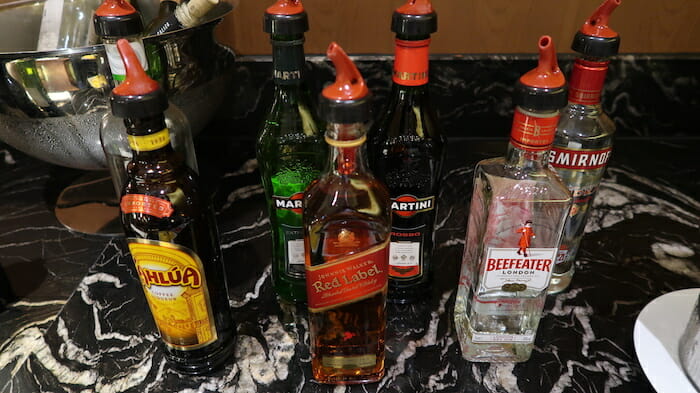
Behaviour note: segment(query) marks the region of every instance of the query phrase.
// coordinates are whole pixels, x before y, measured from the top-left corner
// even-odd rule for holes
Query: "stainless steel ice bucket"
[[[20,1],[0,5],[0,58],[2,77],[0,84],[0,139],[13,147],[39,159],[55,164],[80,169],[95,169],[106,168],[106,161],[100,144],[99,125],[102,117],[108,109],[111,76],[103,45],[39,52],[31,50],[36,46],[43,6],[41,1]],[[170,98],[186,114],[194,133],[199,132],[213,115],[229,89],[233,74],[234,58],[233,51],[215,42],[213,35],[214,26],[233,8],[227,3],[221,3],[207,15],[206,22],[195,27],[157,36],[147,37],[143,44],[160,60],[163,70],[161,80]]]

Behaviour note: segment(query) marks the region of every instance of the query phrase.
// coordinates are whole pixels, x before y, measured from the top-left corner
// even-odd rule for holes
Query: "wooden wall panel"
[[[433,37],[432,53],[530,53],[535,51],[538,37],[543,34],[552,35],[559,51],[567,52],[574,33],[602,0],[433,0],[439,16],[439,30]],[[306,53],[323,53],[331,40],[338,41],[349,53],[393,53],[393,36],[390,30],[391,12],[405,0],[302,0],[309,15],[311,28],[307,36]],[[659,53],[686,52],[700,52],[700,0],[623,0],[623,4],[613,14],[611,24],[622,36],[621,52],[655,52]],[[217,38],[242,54],[270,54],[270,47],[267,35],[262,32],[262,16],[266,7],[274,0],[228,0],[234,3],[235,8],[218,29]]]

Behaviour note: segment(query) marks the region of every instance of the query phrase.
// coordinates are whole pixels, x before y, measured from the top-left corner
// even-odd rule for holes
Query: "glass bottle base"
[[[549,287],[547,289],[547,294],[554,294],[562,292],[567,289],[571,282],[574,274],[574,270],[573,265],[569,270],[563,273],[553,273],[551,278]]]
[[[236,339],[234,335],[230,335],[227,340],[220,345],[217,349],[200,357],[185,357],[168,351],[168,348],[165,348],[165,356],[170,368],[182,374],[198,375],[205,374],[215,371],[223,367],[228,360],[233,356]],[[188,353],[183,351],[177,351],[181,352]]]
[[[468,361],[475,362],[522,362],[526,361],[530,358],[534,342],[521,343],[503,342],[475,343],[472,339],[473,333],[468,321],[464,321],[456,316],[455,319],[456,327],[463,358]]]
[[[336,369],[330,370],[321,366],[320,369],[313,367],[313,377],[316,382],[324,384],[337,384],[341,385],[362,384],[377,382],[381,380],[385,373],[383,365],[379,371],[368,373],[362,369],[346,369],[340,370]]]

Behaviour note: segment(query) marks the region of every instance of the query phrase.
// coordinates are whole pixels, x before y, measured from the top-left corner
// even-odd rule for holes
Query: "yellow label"
[[[136,151],[151,151],[159,149],[169,144],[170,142],[170,136],[169,129],[167,128],[152,134],[141,136],[128,135],[129,146]]]
[[[166,242],[132,238],[128,238],[128,243],[147,301],[156,324],[165,343],[171,347],[181,350],[191,350],[200,348],[217,340],[217,335],[202,262],[193,251],[181,246]]]

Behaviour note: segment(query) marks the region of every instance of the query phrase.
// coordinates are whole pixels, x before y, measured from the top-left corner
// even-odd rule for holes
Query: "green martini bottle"
[[[258,137],[256,151],[267,202],[272,235],[272,283],[280,300],[290,303],[306,302],[304,252],[302,221],[302,202],[304,190],[319,174],[325,162],[326,148],[319,130],[319,123],[312,105],[309,92],[303,81],[305,59],[303,46],[305,33],[308,29],[308,18],[300,1],[280,0],[265,11],[264,30],[271,35],[273,50],[273,69],[274,95],[272,104]]]

